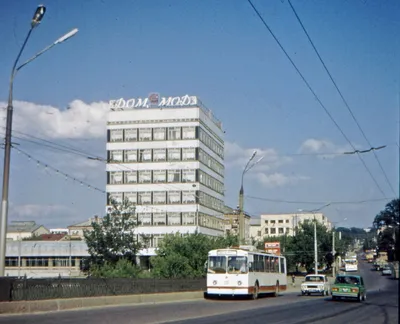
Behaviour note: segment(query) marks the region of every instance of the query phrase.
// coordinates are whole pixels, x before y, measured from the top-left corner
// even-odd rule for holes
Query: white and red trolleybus
[[[239,295],[250,295],[256,300],[260,294],[270,293],[277,297],[280,291],[286,290],[287,286],[287,279],[286,258],[282,256],[258,251],[253,247],[240,247],[236,248],[218,249],[209,251],[207,265],[207,295],[228,295],[232,296]]]

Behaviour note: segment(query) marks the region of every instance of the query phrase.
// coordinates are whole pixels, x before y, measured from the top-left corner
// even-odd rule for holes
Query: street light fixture
[[[39,5],[36,10],[31,22],[31,26],[20,50],[12,67],[9,85],[9,91],[6,120],[6,132],[5,137],[4,160],[3,183],[1,209],[0,232],[0,277],[4,276],[5,272],[6,237],[7,230],[8,208],[9,184],[10,169],[11,147],[12,126],[13,108],[13,84],[16,73],[23,67],[56,45],[63,42],[76,34],[78,30],[76,28],[63,36],[28,60],[17,68],[17,64],[34,28],[40,24],[46,11],[45,5]]]

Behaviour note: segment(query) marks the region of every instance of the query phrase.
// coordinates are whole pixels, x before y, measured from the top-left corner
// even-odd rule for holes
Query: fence
[[[202,291],[206,291],[206,282],[205,278],[193,279],[141,279],[117,278],[110,279],[96,278],[79,279],[75,278],[67,279],[63,278],[51,279],[20,279],[4,277],[0,279],[0,301],[42,300],[47,299],[74,298],[123,295],[138,294],[164,293],[169,292]]]

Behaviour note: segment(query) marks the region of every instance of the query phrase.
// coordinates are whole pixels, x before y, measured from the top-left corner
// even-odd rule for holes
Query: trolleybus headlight
[[[215,279],[213,282],[213,285],[217,285],[217,281]]]
[[[239,286],[243,284],[242,283],[241,281],[238,281],[238,284]]]

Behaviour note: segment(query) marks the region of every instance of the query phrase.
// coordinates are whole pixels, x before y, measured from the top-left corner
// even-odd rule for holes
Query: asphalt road
[[[362,303],[342,301],[334,302],[329,298],[320,296],[301,296],[297,293],[287,293],[277,298],[269,297],[256,300],[203,300],[175,303],[135,306],[123,306],[59,312],[45,314],[27,315],[0,316],[0,324],[5,323],[20,324],[25,323],[56,324],[73,323],[95,324],[154,323],[183,323],[187,324],[214,323],[273,323],[292,324],[325,323],[362,323],[385,324],[398,323],[398,288],[399,282],[381,276],[379,272],[370,271],[370,265],[362,263],[361,272],[364,276],[368,288],[367,301]]]

